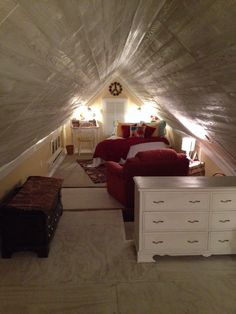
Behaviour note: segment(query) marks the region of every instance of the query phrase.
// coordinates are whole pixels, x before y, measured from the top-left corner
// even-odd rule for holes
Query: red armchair
[[[133,176],[184,176],[188,175],[189,162],[185,154],[179,153],[172,149],[166,148],[154,150],[138,152],[135,157],[129,159],[122,165],[112,161],[106,162],[107,170],[107,187],[108,193],[125,206],[125,209],[133,211],[134,203],[134,185]]]

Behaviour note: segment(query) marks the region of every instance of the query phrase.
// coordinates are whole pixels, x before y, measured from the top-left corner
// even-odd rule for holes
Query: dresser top
[[[176,189],[181,188],[188,189],[197,188],[201,189],[214,188],[236,188],[236,176],[217,176],[213,177],[195,176],[197,177],[191,176],[184,176],[148,177],[137,177],[139,176],[133,178],[137,186],[142,189]]]

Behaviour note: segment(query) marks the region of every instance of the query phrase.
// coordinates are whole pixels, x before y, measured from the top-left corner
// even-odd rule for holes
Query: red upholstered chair
[[[133,213],[134,201],[134,185],[133,176],[184,176],[188,175],[189,162],[185,154],[179,153],[172,149],[166,148],[140,152],[137,153],[135,157],[129,159],[122,165],[112,161],[106,162],[107,170],[107,189],[110,195],[124,205],[125,209]]]

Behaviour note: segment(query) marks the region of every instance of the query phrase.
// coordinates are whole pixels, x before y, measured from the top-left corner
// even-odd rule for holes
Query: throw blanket
[[[119,162],[121,158],[126,159],[128,153],[131,146],[143,143],[154,142],[162,142],[168,145],[169,145],[169,141],[164,137],[153,137],[149,138],[135,137],[131,137],[129,138],[124,138],[114,139],[110,140],[108,139],[101,142],[97,145],[94,153],[93,158],[100,158],[106,161],[112,161]]]

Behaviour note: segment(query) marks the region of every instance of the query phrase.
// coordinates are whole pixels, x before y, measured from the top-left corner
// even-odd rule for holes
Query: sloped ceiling
[[[204,127],[212,141],[218,143],[235,162],[236,156],[236,82],[236,45],[235,41],[236,27],[236,0],[207,0],[42,0],[0,0],[0,166],[6,164],[61,125],[68,119],[79,101],[87,102],[113,74],[119,74],[144,102],[153,102],[171,126],[181,128],[179,117],[187,118]]]

